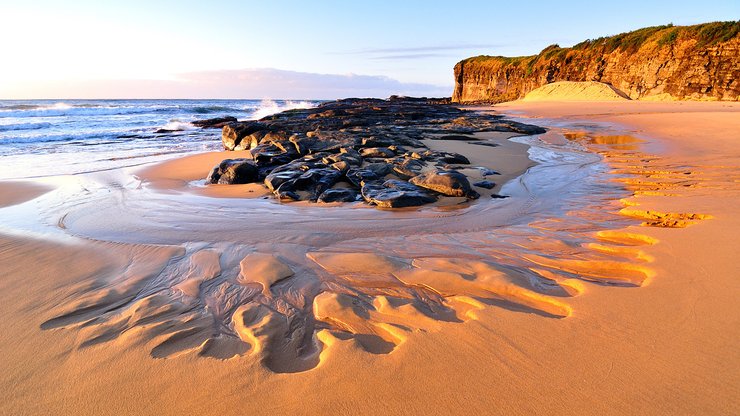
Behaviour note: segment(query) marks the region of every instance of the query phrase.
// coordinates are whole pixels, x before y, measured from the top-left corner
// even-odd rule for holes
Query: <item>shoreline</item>
[[[71,378],[59,394],[76,394],[70,401],[41,390],[52,381],[41,377],[31,384],[16,385],[10,410],[32,395],[46,397],[39,410],[71,410],[76,402],[89,404],[107,398],[116,408],[168,414],[202,411],[230,414],[252,408],[257,412],[276,407],[298,414],[348,411],[336,403],[345,403],[353,409],[411,413],[461,410],[485,412],[493,405],[502,413],[519,414],[548,411],[593,414],[631,413],[639,409],[645,414],[685,411],[708,413],[737,410],[737,400],[732,400],[738,365],[731,340],[739,334],[730,324],[739,316],[732,304],[732,247],[738,247],[729,230],[738,229],[734,206],[706,200],[720,191],[726,201],[737,201],[737,187],[716,191],[713,177],[701,165],[693,170],[708,185],[686,188],[700,193],[682,196],[648,195],[642,182],[622,183],[629,189],[644,194],[595,209],[618,211],[632,201],[658,212],[702,212],[715,217],[681,229],[640,227],[638,220],[616,215],[614,224],[633,224],[624,231],[603,234],[601,243],[591,242],[593,251],[620,249],[608,255],[642,266],[622,275],[599,262],[607,276],[648,277],[643,271],[655,269],[659,274],[641,287],[618,288],[558,277],[557,271],[566,268],[586,273],[576,262],[553,262],[527,255],[541,264],[529,266],[558,288],[547,293],[556,303],[531,298],[521,306],[497,300],[486,304],[453,288],[456,316],[465,317],[464,324],[434,320],[402,304],[385,304],[376,291],[370,322],[390,332],[383,341],[363,342],[341,338],[323,328],[316,333],[323,346],[316,368],[293,374],[270,373],[251,352],[230,361],[223,357],[239,351],[231,342],[200,351],[217,359],[177,353],[178,343],[169,342],[157,352],[178,354],[170,359],[154,359],[144,347],[153,340],[166,341],[168,336],[134,328],[116,336],[115,325],[88,325],[88,329],[65,328],[72,320],[55,329],[37,330],[59,313],[56,290],[89,303],[97,293],[46,278],[29,283],[35,287],[55,288],[23,299],[24,286],[14,285],[29,273],[28,266],[16,263],[10,269],[5,292],[21,300],[6,303],[2,315],[28,319],[38,325],[34,328],[12,322],[2,336],[3,350],[13,351],[16,363],[33,362],[37,369],[54,368]],[[3,236],[3,265],[36,255],[35,268],[81,282],[101,272],[103,265],[89,259],[70,273],[55,259],[60,255],[82,261],[91,251],[105,251],[114,275],[131,253],[147,267],[157,269],[176,251],[175,247],[129,246],[113,243],[62,249],[46,242],[14,240]],[[475,222],[468,223],[446,240],[442,234],[434,241],[402,233],[400,238],[381,241],[399,256],[445,257],[444,247],[462,248],[451,239],[466,239],[465,244],[486,234],[473,231]],[[722,148],[709,149],[688,133],[677,138],[688,143],[689,152],[668,145],[656,163],[665,169],[648,174],[671,177],[671,168],[678,172],[697,148],[709,152],[702,164],[723,155],[732,163],[732,143],[725,140]],[[502,239],[522,244],[516,234],[527,227],[543,230],[564,225],[575,227],[560,237],[579,234],[582,222],[553,222],[546,216],[529,221],[510,235],[495,227],[476,247],[496,259],[511,249],[497,244]],[[347,262],[331,255],[355,249],[390,251],[361,233],[337,247],[327,246],[320,250],[324,273]],[[277,244],[257,243],[259,249],[272,251],[294,267],[319,239],[316,235],[304,241],[279,237]],[[586,119],[613,123],[636,115],[603,116],[619,107],[588,106],[602,115],[580,118],[583,102],[564,107],[572,113],[555,119],[556,123],[580,125]],[[641,151],[618,147],[601,154],[625,175],[645,175],[644,169],[630,168],[631,161],[644,155]],[[170,172],[148,172],[164,187],[173,188],[191,182],[187,165],[169,164]],[[536,116],[556,117],[564,106],[559,104],[526,109],[516,104],[492,107],[494,111],[530,111]],[[560,247],[554,239],[537,237],[526,244],[542,247],[543,253],[561,253],[566,260],[572,248]],[[502,273],[517,284],[507,288],[522,296],[527,277],[511,267]],[[630,133],[653,135],[657,123],[651,118],[625,128]],[[375,258],[353,257],[366,271],[389,265]],[[76,340],[113,337],[113,341],[81,348]],[[363,220],[410,216],[371,210]],[[159,391],[158,400],[139,403],[129,400],[128,393],[148,397]],[[256,207],[252,203],[226,200],[213,207]],[[111,365],[115,381],[93,370],[100,365]],[[26,373],[22,365],[4,364],[14,378]],[[277,215],[293,215],[307,207],[286,205]],[[336,307],[330,300],[305,306],[312,310]],[[652,245],[627,240],[644,234],[658,242]],[[72,229],[84,230],[82,217],[68,217]],[[549,315],[563,313],[561,302],[571,305],[565,318],[554,319]],[[601,221],[603,213],[583,212],[586,220]],[[408,332],[388,329],[400,324],[418,329]],[[398,386],[404,386],[413,398],[397,396]],[[473,262],[473,252],[458,251],[462,259]],[[687,386],[701,386],[702,396],[686,391]],[[391,339],[398,343],[391,353],[382,353]],[[450,263],[444,269],[453,274],[463,266]],[[138,201],[126,197],[128,209],[136,209]],[[696,272],[717,282],[696,281]],[[476,208],[471,213],[496,215],[496,211],[482,211]],[[106,215],[114,228],[119,227],[114,215]],[[665,195],[683,190],[673,187],[662,190]],[[39,315],[28,313],[41,305],[44,312]],[[395,274],[411,282],[414,274]],[[52,338],[59,346],[42,347]],[[672,137],[664,122],[661,134]],[[187,398],[176,400],[184,390],[190,393]],[[87,380],[78,378],[83,373],[95,375]],[[89,413],[99,413],[104,409],[89,407]],[[408,233],[420,225],[409,222]],[[259,229],[244,228],[259,237]],[[346,232],[333,226],[327,232]],[[39,351],[32,360],[26,352]],[[276,229],[264,236],[275,238]],[[489,268],[489,276],[500,276]]]

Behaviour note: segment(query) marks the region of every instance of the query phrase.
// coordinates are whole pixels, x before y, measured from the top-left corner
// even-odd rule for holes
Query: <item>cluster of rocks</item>
[[[471,163],[465,156],[455,153],[433,151],[426,147],[421,139],[457,140],[461,137],[474,141],[473,132],[502,131],[536,135],[545,131],[539,127],[510,121],[498,116],[466,111],[442,102],[393,96],[389,100],[371,99],[347,99],[324,103],[316,108],[289,110],[257,121],[235,122],[225,118],[201,121],[200,126],[207,127],[223,123],[222,142],[226,150],[249,150],[250,158],[226,159],[212,169],[206,180],[210,184],[239,184],[261,182],[279,198],[289,200],[307,200],[317,202],[344,202],[365,201],[378,207],[393,208],[422,205],[436,201],[440,196],[478,198],[479,194],[471,186],[467,177],[457,170]]]

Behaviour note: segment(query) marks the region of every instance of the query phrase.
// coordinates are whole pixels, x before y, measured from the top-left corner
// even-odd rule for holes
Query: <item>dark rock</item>
[[[287,159],[286,163],[292,160],[289,156],[283,157],[285,152],[277,146],[269,143],[265,143],[255,146],[250,152],[253,158],[258,165],[263,164],[276,164],[273,162],[273,158],[279,158],[280,160]]]
[[[362,199],[360,195],[356,190],[343,188],[334,188],[325,190],[318,198],[318,202],[328,203],[335,202],[355,202]]]
[[[437,137],[430,137],[431,139],[436,140],[443,140],[464,141],[471,141],[478,140],[476,137],[467,135],[455,134],[451,134],[453,135],[445,135]]]
[[[395,152],[387,147],[371,147],[369,148],[364,148],[360,150],[360,155],[365,158],[390,158],[395,156]]]
[[[226,124],[237,121],[236,117],[230,116],[223,116],[225,117],[220,117],[202,120],[197,120],[192,122],[191,124],[197,127],[206,128],[223,128]]]
[[[350,154],[344,153],[338,154],[332,154],[323,158],[324,163],[329,164],[340,162],[346,163],[352,166],[360,166],[362,163],[362,158],[358,157],[357,158]]]
[[[399,180],[387,180],[392,176],[407,180],[440,168],[451,170],[470,163],[465,156],[454,153],[430,151],[421,140],[436,137],[449,140],[465,140],[477,144],[473,133],[486,131],[533,132],[542,129],[507,120],[499,115],[465,110],[436,99],[417,99],[395,97],[388,100],[352,98],[323,103],[315,108],[292,110],[266,117],[258,121],[239,122],[232,121],[223,126],[222,137],[224,148],[231,150],[250,150],[257,172],[255,176],[280,198],[318,200],[340,180],[360,189],[380,206],[395,206],[416,205],[434,200],[434,192]],[[462,193],[471,199],[477,195],[467,182],[460,181],[448,185],[449,189],[436,184],[441,193],[456,194]],[[326,199],[340,198],[339,193],[350,195],[351,191],[327,192]],[[216,124],[216,119],[198,121],[201,125]],[[458,178],[466,178],[460,173],[448,172]],[[217,170],[214,175],[224,175]]]
[[[277,197],[281,200],[287,200],[298,201],[301,199],[299,195],[296,192],[284,190],[276,192]]]
[[[343,161],[339,161],[329,165],[331,166],[331,167],[341,172],[341,173],[345,173],[349,171],[350,166],[347,162]]]
[[[381,179],[381,177],[371,170],[367,169],[358,169],[354,168],[349,170],[345,174],[346,179],[353,185],[360,188],[363,181],[376,181]]]
[[[206,183],[215,184],[242,184],[256,182],[260,179],[257,167],[249,159],[225,159],[210,172],[206,179]]]
[[[409,179],[414,177],[422,173],[422,172],[427,166],[425,163],[417,159],[404,159],[398,161],[394,163],[392,169],[397,175],[403,179]]]
[[[379,181],[363,182],[361,192],[362,196],[367,202],[383,208],[397,208],[414,206],[418,206],[430,203],[435,202],[436,198],[425,191],[421,188],[407,182],[396,180],[389,180],[384,182]]]
[[[275,192],[282,184],[295,179],[301,176],[305,172],[299,169],[285,170],[279,170],[275,169],[269,174],[265,178],[264,182],[270,191]]]
[[[477,141],[475,142],[471,142],[469,143],[482,146],[493,147],[498,147],[499,145],[495,143],[483,141]]]
[[[500,199],[509,198],[509,196],[505,195],[496,194],[492,194],[491,197],[495,199]]]
[[[381,138],[372,136],[374,137],[364,138],[362,140],[362,146],[368,148],[389,146],[393,144],[393,140],[386,138]]]
[[[480,196],[477,192],[472,189],[466,176],[458,172],[450,171],[433,171],[422,174],[411,179],[410,183],[424,188],[429,189],[447,196],[460,197],[465,197],[475,199]]]
[[[265,124],[258,122],[234,122],[224,125],[222,131],[222,144],[226,150],[246,150],[252,148],[252,144],[257,144],[252,140],[248,140],[242,143],[243,139],[257,132],[268,129]]]
[[[491,189],[495,187],[496,185],[495,183],[490,181],[484,180],[485,181],[481,181],[473,183],[473,185],[479,187],[487,189]]]
[[[304,171],[299,169],[285,170],[277,172],[274,171],[267,176],[265,180],[266,186],[272,191],[278,195],[288,192],[295,193],[299,191],[305,191],[309,193],[309,199],[314,201],[326,190],[330,188],[342,177],[342,173],[334,169],[328,168],[315,168]]]
[[[468,158],[464,156],[457,153],[445,153],[440,153],[440,160],[446,163],[451,164],[471,164]]]
[[[365,166],[364,169],[367,169],[375,173],[378,177],[382,178],[387,175],[392,173],[392,168],[389,164],[382,162],[378,163],[370,163]]]

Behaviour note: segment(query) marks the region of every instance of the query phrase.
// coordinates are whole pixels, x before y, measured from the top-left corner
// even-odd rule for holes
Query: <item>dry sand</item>
[[[0,237],[0,313],[3,317],[0,329],[0,414],[217,414],[600,414],[736,414],[740,412],[740,313],[736,262],[738,244],[740,181],[739,120],[737,103],[615,103],[512,103],[496,107],[498,111],[530,117],[566,128],[569,137],[593,148],[611,165],[620,200],[607,195],[602,206],[569,208],[564,216],[539,216],[544,197],[516,197],[535,184],[524,180],[501,205],[479,203],[459,212],[431,211],[392,213],[369,210],[323,210],[322,216],[350,223],[326,225],[299,212],[317,213],[312,208],[271,206],[290,230],[273,223],[248,227],[232,221],[264,257],[214,245],[175,244],[181,234],[156,213],[129,228],[111,212],[138,212],[133,190],[118,211],[99,205],[99,215],[121,230],[156,234],[173,244],[128,244],[77,239],[62,242]],[[140,173],[155,191],[185,192],[221,155],[214,154]],[[201,300],[214,311],[242,296],[259,300],[235,309],[232,322],[239,339],[220,335],[212,315],[201,313]],[[291,349],[300,339],[278,342],[274,335],[301,325],[306,315],[316,318],[316,353]],[[90,210],[64,217],[69,231],[85,234]],[[259,209],[265,201],[235,201],[217,208]],[[285,319],[275,313],[302,299],[309,302]],[[527,222],[515,227],[495,228],[495,218]],[[322,285],[297,285],[302,275],[320,277]],[[185,213],[163,210],[192,226]],[[567,142],[555,131],[542,139]],[[418,305],[446,306],[437,313]],[[208,220],[203,231],[221,226]],[[1,206],[12,204],[7,192]]]
[[[238,198],[250,198],[263,197],[269,194],[268,190],[260,184],[228,185],[221,185],[203,186],[202,182],[209,169],[220,163],[223,159],[251,158],[251,154],[247,151],[237,151],[231,152],[217,151],[202,153],[183,157],[157,164],[140,170],[135,173],[154,189],[165,192],[191,192],[201,195],[213,197]]]

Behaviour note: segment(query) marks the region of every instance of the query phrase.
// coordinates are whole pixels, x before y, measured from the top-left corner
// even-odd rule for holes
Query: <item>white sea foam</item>
[[[174,131],[179,131],[192,130],[196,128],[190,122],[184,122],[180,120],[176,119],[173,119],[159,129]]]
[[[266,99],[261,101],[258,107],[251,116],[252,119],[257,120],[267,116],[291,109],[303,109],[315,107],[315,104],[307,101],[286,101],[282,103],[278,103],[270,99]]]
[[[50,106],[38,108],[41,110],[65,110],[73,108],[73,106],[63,102],[58,102]]]

